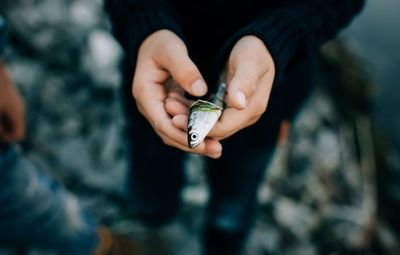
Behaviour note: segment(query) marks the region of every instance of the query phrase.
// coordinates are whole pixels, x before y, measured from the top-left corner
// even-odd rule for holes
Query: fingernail
[[[215,154],[209,154],[208,156],[214,159],[217,159],[221,157],[222,153],[217,153]]]
[[[246,103],[246,98],[245,94],[241,91],[237,91],[236,94],[236,98],[240,105],[240,106],[244,108],[245,107],[247,102]]]
[[[207,87],[204,81],[200,79],[196,81],[195,81],[192,86],[192,90],[194,94],[198,95],[202,95],[206,93],[207,89]]]
[[[220,155],[222,152],[222,146],[221,148],[217,148],[211,149],[209,150],[208,154],[213,155]]]

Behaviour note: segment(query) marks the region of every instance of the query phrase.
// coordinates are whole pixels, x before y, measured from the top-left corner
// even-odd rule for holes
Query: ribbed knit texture
[[[349,23],[354,15],[359,12],[365,0],[285,0],[279,1],[271,0],[273,8],[268,7],[265,11],[261,10],[254,10],[254,20],[246,24],[229,38],[223,38],[226,42],[225,46],[220,50],[220,55],[215,57],[219,59],[220,69],[226,61],[233,46],[242,37],[248,35],[254,35],[258,37],[264,42],[274,59],[276,70],[276,76],[275,83],[279,83],[285,73],[291,68],[301,64],[316,51],[320,45],[333,38]],[[144,39],[153,32],[160,29],[169,29],[176,33],[183,39],[182,24],[179,13],[174,10],[174,6],[182,12],[188,12],[193,11],[186,5],[179,5],[180,1],[173,1],[175,5],[167,1],[145,0],[137,1],[107,0],[106,8],[110,13],[114,27],[114,33],[128,53],[129,57],[136,59],[135,53]],[[226,4],[220,13],[241,13],[231,9],[238,5],[226,0]],[[196,27],[209,18],[205,12],[201,19],[196,20]],[[263,2],[255,0],[248,0],[253,4]],[[209,6],[213,6],[210,1],[204,1]],[[185,27],[190,29],[191,25],[186,23]],[[190,16],[189,12],[182,16]],[[242,20],[242,16],[234,18]],[[245,0],[236,0],[235,3]]]
[[[353,16],[361,10],[364,0],[310,0],[306,1],[287,1],[276,9],[264,13],[252,23],[248,25],[234,35],[227,43],[223,49],[221,55],[223,60],[227,59],[231,50],[236,42],[245,35],[255,35],[263,41],[274,59],[276,72],[275,80],[275,84],[279,83],[282,79],[285,72],[290,71],[290,67],[295,67],[302,64],[308,57],[313,56],[320,46],[335,37],[339,31],[345,27],[351,20]]]
[[[301,51],[303,56],[308,56],[310,49],[310,44],[307,29],[302,21],[293,13],[289,10],[276,10],[264,16],[237,32],[226,44],[222,50],[221,55],[222,60],[228,59],[230,51],[238,40],[243,37],[249,35],[254,35],[261,39],[265,44],[271,55],[274,60],[276,72],[275,83],[279,83],[291,60],[293,62],[293,57],[296,53],[296,51]]]
[[[138,50],[141,44],[149,35],[158,30],[167,29],[172,31],[177,34],[180,38],[184,38],[180,25],[179,15],[174,10],[166,1],[158,0],[128,1],[119,0],[113,1],[108,1],[106,0],[105,5],[109,11],[111,20],[113,24],[113,32],[125,50],[130,59],[136,59]]]

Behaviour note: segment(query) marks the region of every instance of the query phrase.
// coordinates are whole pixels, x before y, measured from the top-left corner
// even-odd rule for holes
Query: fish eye
[[[199,137],[197,133],[192,133],[190,136],[191,140],[194,141],[198,140]]]

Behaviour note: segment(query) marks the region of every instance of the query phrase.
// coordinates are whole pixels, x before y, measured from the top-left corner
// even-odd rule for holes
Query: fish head
[[[192,129],[192,130],[188,132],[188,138],[189,148],[194,148],[198,146],[202,141],[202,139],[200,139],[200,135],[198,130],[194,129]]]
[[[189,110],[188,133],[188,144],[189,148],[194,148],[199,145],[203,141],[214,126],[218,120],[222,113],[222,108],[212,103],[206,101],[198,100],[191,106]]]

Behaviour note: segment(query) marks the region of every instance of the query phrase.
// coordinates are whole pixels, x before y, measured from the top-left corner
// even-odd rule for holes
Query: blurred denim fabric
[[[5,22],[4,18],[0,15],[0,60],[4,52],[5,42],[6,37],[5,34]]]
[[[14,146],[6,144],[0,142],[0,247],[4,245],[21,249],[34,247],[40,249],[54,251],[58,254],[80,255],[91,254],[98,242],[95,226],[85,215],[81,213],[76,199],[64,189],[60,183],[41,172],[28,160],[22,156]]]

